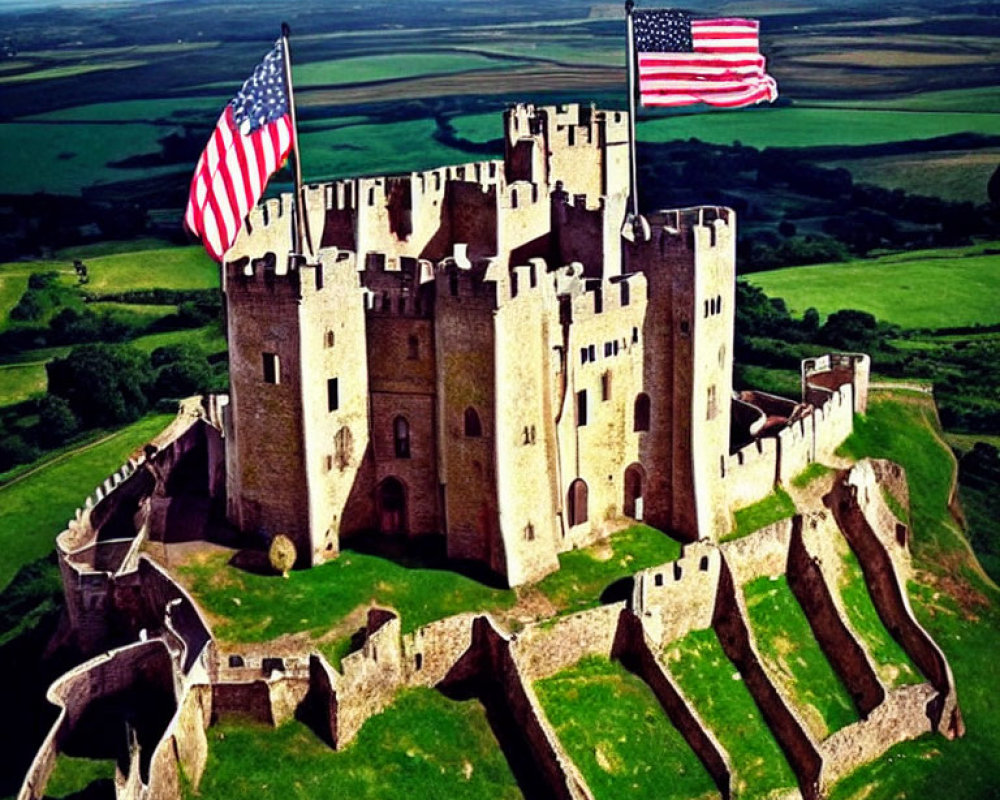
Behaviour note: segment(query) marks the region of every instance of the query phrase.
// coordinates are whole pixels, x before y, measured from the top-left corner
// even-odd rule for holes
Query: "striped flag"
[[[693,19],[686,12],[671,10],[634,11],[633,19],[641,104],[645,106],[682,106],[700,102],[719,107],[737,107],[777,99],[777,83],[765,71],[765,60],[759,51],[759,21],[737,18]]]
[[[279,39],[274,48],[263,60],[221,114],[210,139],[199,159],[191,182],[189,198],[184,221],[187,228],[201,239],[210,256],[218,262],[232,245],[242,227],[246,216],[260,198],[271,175],[282,166],[292,147],[292,127],[284,63],[283,42]]]

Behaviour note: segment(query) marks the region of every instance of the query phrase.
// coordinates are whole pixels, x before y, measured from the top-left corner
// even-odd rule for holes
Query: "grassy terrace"
[[[741,538],[757,530],[794,515],[796,511],[796,507],[790,496],[783,489],[779,488],[772,493],[756,503],[734,512],[735,523],[732,531],[720,539],[721,543]]]
[[[412,689],[400,692],[392,706],[366,723],[355,741],[342,751],[334,752],[303,724],[292,720],[276,730],[265,725],[244,721],[228,721],[209,729],[209,762],[196,796],[221,800],[254,797],[260,800],[296,798],[347,797],[357,800],[398,797],[482,800],[486,798],[518,799],[522,796],[488,724],[484,710],[477,700],[455,702],[430,689]]]
[[[773,580],[766,576],[745,584],[744,589],[750,624],[755,636],[760,654],[771,676],[785,691],[788,698],[792,701],[816,737],[822,738],[857,720],[858,715],[849,695],[823,653],[813,634],[805,615],[783,576]]]
[[[713,795],[717,791],[714,783],[695,754],[662,710],[649,687],[640,679],[615,662],[595,657],[584,659],[574,666],[536,684],[535,688],[546,713],[571,757],[580,769],[598,800],[615,800],[619,798],[655,798],[667,800]]]
[[[734,666],[725,655],[713,629],[692,632],[666,647],[665,657],[671,671],[685,694],[731,758],[734,770],[733,795],[741,800],[756,800],[797,786],[794,773]]]
[[[501,614],[518,603],[518,591],[493,588],[454,571],[344,549],[336,560],[312,569],[291,572],[289,579],[245,571],[231,565],[232,551],[216,551],[194,555],[175,571],[212,618],[214,632],[224,643],[264,642],[286,634],[304,634],[335,662],[345,652],[346,640],[363,621],[360,611],[372,604],[394,607],[400,613],[403,631],[411,631],[437,619],[465,611],[490,611]],[[560,570],[533,587],[521,590],[519,595],[560,613],[597,606],[607,585],[638,570],[678,558],[681,545],[660,532],[645,526],[636,526],[614,535],[610,542],[561,555]]]
[[[859,563],[852,551],[848,550],[843,555],[842,581],[839,589],[842,601],[851,625],[862,641],[871,656],[878,675],[889,687],[922,682],[923,678],[901,646],[894,640],[882,623],[869,595]]]

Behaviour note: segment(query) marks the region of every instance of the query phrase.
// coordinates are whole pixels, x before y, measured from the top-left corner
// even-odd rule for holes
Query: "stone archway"
[[[376,501],[378,516],[378,525],[380,533],[392,535],[406,534],[407,528],[406,489],[400,480],[394,477],[387,477],[379,485],[376,491]]]
[[[625,516],[630,517],[638,521],[642,521],[644,517],[644,497],[646,482],[645,470],[639,463],[634,463],[625,469],[624,478],[624,491],[623,512]]]

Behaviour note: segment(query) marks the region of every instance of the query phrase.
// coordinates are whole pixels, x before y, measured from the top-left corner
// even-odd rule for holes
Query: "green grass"
[[[226,352],[227,347],[226,340],[220,325],[216,324],[211,324],[200,328],[165,332],[145,335],[130,341],[130,345],[142,351],[150,353],[160,347],[183,343],[197,345],[208,355]]]
[[[600,657],[592,657],[535,684],[536,693],[559,738],[598,800],[616,800],[620,798],[656,798],[664,800],[713,796],[718,790],[705,768],[663,711],[653,693],[646,684],[619,664]]]
[[[152,99],[131,100],[86,104],[19,118],[24,121],[107,122],[135,122],[140,123],[193,116],[191,112],[200,113],[218,112],[228,99],[223,91],[216,97],[175,97]]]
[[[854,431],[838,451],[857,459],[868,457],[887,458],[900,464],[906,469],[911,506],[910,511],[913,529],[912,548],[915,555],[928,559],[929,565],[934,563],[929,553],[955,549],[962,541],[961,533],[948,509],[954,466],[953,455],[939,436],[935,411],[930,399],[917,393],[903,392],[877,392],[870,397],[867,416],[855,416]]]
[[[173,417],[169,415],[151,415],[117,432],[108,440],[69,458],[44,466],[37,472],[15,483],[0,487],[0,506],[3,510],[3,524],[0,534],[5,556],[0,563],[0,591],[6,586],[20,567],[45,555],[53,549],[55,537],[63,530],[68,520],[98,484],[124,463],[132,452],[146,443],[164,428]]]
[[[834,470],[819,463],[813,462],[800,473],[791,479],[791,485],[797,488],[805,488],[814,481],[831,474]]]
[[[0,365],[0,406],[16,404],[46,391],[47,383],[47,376],[44,364],[27,364],[23,365]]]
[[[449,700],[430,688],[402,690],[389,708],[367,721],[354,742],[342,751],[334,752],[301,723],[293,720],[276,729],[248,721],[226,721],[208,730],[209,752],[207,767],[196,796],[220,800],[254,797],[259,800],[295,798],[353,798],[357,800],[385,800],[402,797],[448,800],[503,798],[514,800],[522,796],[489,726],[482,706],[475,700],[461,702]]]
[[[680,557],[680,543],[661,532],[645,525],[637,525],[612,535],[608,543],[560,554],[560,571],[550,574],[535,586],[559,609],[572,612],[598,605],[601,592],[614,581],[644,569],[673,561]]]
[[[793,516],[796,512],[795,504],[784,489],[778,488],[764,499],[742,509],[737,510],[733,513],[735,522],[733,531],[722,537],[720,541],[725,542],[741,538],[755,531],[779,521]]]
[[[765,576],[748,583],[743,587],[750,625],[754,632],[760,653],[771,674],[787,691],[789,697],[817,736],[822,738],[858,720],[858,714],[847,691],[829,663],[815,638],[803,611],[783,575],[775,579]]]
[[[731,758],[734,770],[733,783],[734,796],[740,800],[762,800],[781,790],[789,790],[798,786],[795,777],[783,753],[736,669],[726,656],[713,629],[705,629],[692,632],[670,644],[665,650],[665,658],[681,689]]]
[[[906,111],[827,108],[762,107],[734,111],[691,114],[676,114],[662,118],[639,121],[637,136],[640,141],[659,142],[697,138],[710,143],[730,144],[736,140],[753,147],[803,147],[864,145],[929,138],[963,132],[1000,135],[1000,115],[991,113],[931,112],[915,115]]]
[[[849,621],[871,656],[878,674],[882,681],[891,687],[914,683],[921,683],[924,679],[906,653],[885,628],[870,597],[859,562],[853,552],[846,548],[843,554],[842,576],[839,591]]]
[[[514,591],[491,588],[464,575],[446,570],[406,566],[381,557],[346,550],[335,560],[307,570],[293,571],[288,578],[250,573],[228,565],[228,552],[206,554],[178,569],[178,574],[215,621],[213,628],[217,636],[228,642],[251,642],[266,641],[287,633],[306,632],[316,639],[330,631],[354,609],[371,604],[394,607],[400,614],[403,631],[410,631],[435,620],[463,611],[504,609],[512,605],[516,599]]]
[[[894,323],[907,328],[933,328],[1000,323],[1000,305],[997,301],[996,285],[1000,277],[1000,256],[983,254],[984,246],[904,253],[848,262],[800,267],[755,273],[747,276],[748,282],[760,287],[771,297],[783,298],[794,315],[801,315],[809,306],[815,306],[823,317],[845,307],[871,312],[880,320]]]
[[[219,266],[208,257],[201,245],[125,252],[93,257],[85,260],[88,270],[89,282],[86,287],[91,293],[114,292],[143,289],[211,289],[220,287]]]
[[[823,100],[810,101],[811,105],[831,107],[841,107],[917,111],[955,111],[980,112],[984,109],[988,109],[1000,107],[1000,87],[992,86],[936,91],[918,92],[894,98],[877,99]]]
[[[111,760],[100,760],[69,756],[61,752],[57,757],[55,767],[46,786],[45,796],[49,798],[64,798],[82,791],[97,781],[113,781],[115,774],[115,762]]]
[[[128,69],[145,65],[147,61],[135,60],[123,60],[119,61],[97,64],[89,64],[85,63],[50,67],[17,74],[0,77],[0,85],[6,85],[30,82],[35,82],[70,77],[77,77],[89,73],[103,71]]]

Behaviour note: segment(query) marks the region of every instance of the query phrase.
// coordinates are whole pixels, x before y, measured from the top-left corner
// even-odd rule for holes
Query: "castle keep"
[[[732,210],[710,207],[663,212],[651,218],[652,237],[631,242],[621,236],[628,194],[628,115],[572,105],[542,108],[520,105],[504,114],[505,159],[388,177],[359,178],[308,188],[308,221],[317,259],[290,263],[289,207],[276,199],[259,208],[226,260],[224,278],[231,365],[231,401],[227,432],[228,516],[243,532],[293,537],[302,562],[316,563],[336,555],[340,537],[371,529],[393,535],[445,534],[449,557],[482,562],[514,584],[534,580],[557,568],[557,555],[637,518],[691,540],[728,530],[729,510],[723,482],[730,442],[735,220]]]

